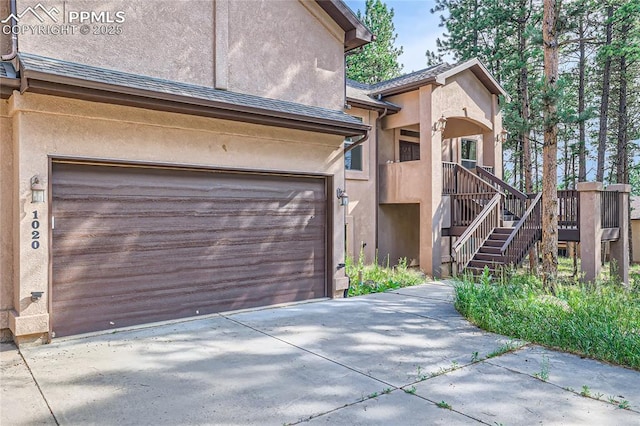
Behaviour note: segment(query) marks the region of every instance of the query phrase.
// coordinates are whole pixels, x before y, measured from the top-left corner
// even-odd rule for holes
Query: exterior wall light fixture
[[[496,139],[498,143],[504,144],[506,141],[509,133],[508,132],[506,129],[502,129],[502,130],[497,136],[496,134]]]
[[[45,186],[41,183],[41,179],[38,175],[34,175],[30,181],[30,186],[32,194],[32,203],[41,203],[45,202]]]
[[[439,132],[444,132],[447,123],[447,119],[446,119],[443,114],[434,124],[434,131]]]
[[[34,302],[35,302],[41,299],[43,295],[44,292],[40,291],[34,291],[32,292],[31,293],[31,301]]]
[[[340,201],[340,205],[343,206],[348,206],[349,202],[349,198],[347,193],[343,190],[340,188],[338,188],[336,192],[337,196],[337,197]]]

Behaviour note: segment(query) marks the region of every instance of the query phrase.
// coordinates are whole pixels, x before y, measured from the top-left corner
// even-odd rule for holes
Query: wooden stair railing
[[[510,185],[491,173],[481,166],[476,166],[476,172],[478,176],[494,185],[498,189],[505,194],[504,204],[505,210],[516,216],[518,219],[522,218],[528,206],[529,197],[525,194]]]
[[[495,228],[499,227],[501,218],[501,200],[502,194],[498,192],[492,198],[464,232],[457,240],[452,248],[454,259],[457,265],[457,272],[461,273],[489,237]]]
[[[540,240],[542,226],[541,201],[542,193],[536,194],[536,196],[501,248],[501,253],[505,265],[518,265],[536,242]]]
[[[445,170],[449,172],[449,177],[454,176],[455,190],[449,193],[451,198],[452,218],[451,226],[455,227],[468,227],[474,220],[492,198],[497,194],[504,196],[498,189],[489,183],[467,169],[457,164],[448,163]]]

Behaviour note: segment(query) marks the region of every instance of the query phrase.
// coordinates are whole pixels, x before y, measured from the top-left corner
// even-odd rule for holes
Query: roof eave
[[[0,99],[5,99],[9,98],[12,94],[14,90],[19,90],[20,86],[20,79],[14,78],[0,77]]]
[[[430,84],[434,84],[443,85],[444,83],[439,81],[436,77],[428,77],[428,78],[413,82],[404,85],[376,91],[371,92],[371,96],[391,96],[400,94],[415,90],[423,86]]]
[[[344,2],[340,0],[316,0],[317,4],[345,31],[344,46],[344,51],[347,52],[365,45],[373,41],[374,37],[373,33],[364,25]]]
[[[230,104],[224,102],[208,100],[149,90],[116,85],[30,70],[23,68],[20,87],[22,92],[29,92],[120,105],[144,108],[154,110],[194,115],[278,127],[345,136],[353,136],[364,135],[370,130],[370,126],[363,124],[347,123],[339,121],[253,107]]]
[[[381,112],[388,111],[388,114],[396,113],[400,111],[402,107],[389,103],[381,104],[374,102],[368,102],[358,99],[347,97],[347,104],[353,107],[361,108]]]

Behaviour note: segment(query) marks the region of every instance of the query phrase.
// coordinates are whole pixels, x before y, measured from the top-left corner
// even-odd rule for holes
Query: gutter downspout
[[[368,140],[370,135],[370,130],[367,130],[366,132],[361,138],[349,145],[344,148],[344,152],[345,154]]]
[[[360,145],[369,139],[370,134],[370,130],[367,130],[365,134],[357,141],[348,146],[345,147],[343,154],[345,154],[350,151],[354,148]],[[350,280],[347,288],[344,292],[343,297],[346,298],[348,297],[348,293],[351,286]],[[344,222],[346,225],[348,210],[348,206],[345,206],[344,211]],[[343,188],[346,192],[346,171],[345,169],[343,179]],[[346,264],[346,256],[348,255],[345,251],[345,262],[342,264]],[[346,242],[347,235],[345,235],[345,240]]]
[[[10,0],[11,30],[11,44],[12,48],[11,52],[6,55],[1,55],[0,59],[3,61],[10,61],[17,57],[18,51],[18,36],[16,31],[14,30],[17,25],[17,21],[15,17],[17,16],[17,9],[16,0]]]
[[[376,150],[375,157],[376,161],[375,168],[375,209],[374,213],[375,233],[375,248],[377,253],[379,249],[379,185],[380,187],[379,176],[379,133],[382,127],[381,125],[381,121],[384,117],[388,115],[388,108],[385,108],[384,112],[376,119],[375,149]]]

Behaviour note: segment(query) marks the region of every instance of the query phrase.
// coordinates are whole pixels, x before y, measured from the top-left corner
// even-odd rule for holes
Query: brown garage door
[[[52,321],[54,337],[223,311],[317,298],[326,296],[326,182],[323,178],[151,168],[53,163],[53,268]]]

